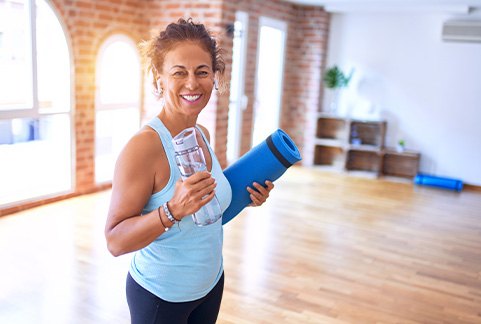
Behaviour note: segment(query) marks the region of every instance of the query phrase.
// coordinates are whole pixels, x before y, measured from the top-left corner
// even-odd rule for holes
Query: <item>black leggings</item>
[[[126,285],[127,301],[129,306],[132,324],[159,324],[163,323],[174,324],[193,324],[197,323],[202,324],[215,323],[220,309],[224,285],[224,273],[214,288],[204,297],[194,301],[188,302],[169,302],[161,299],[148,291],[142,287],[128,274]]]

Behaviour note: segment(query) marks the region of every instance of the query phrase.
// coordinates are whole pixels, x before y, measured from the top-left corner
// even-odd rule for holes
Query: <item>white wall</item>
[[[363,118],[381,117],[387,120],[388,126],[386,141],[387,146],[395,146],[400,138],[405,139],[407,148],[421,151],[421,171],[442,176],[458,178],[470,184],[481,185],[481,43],[444,43],[441,38],[442,22],[452,17],[445,14],[410,13],[352,13],[332,14],[327,67],[336,64],[345,70],[355,69],[354,76],[348,88],[342,91],[339,110],[340,114]]]

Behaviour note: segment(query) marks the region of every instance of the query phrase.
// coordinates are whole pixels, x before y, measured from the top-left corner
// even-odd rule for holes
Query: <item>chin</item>
[[[200,107],[202,108],[196,107],[187,107],[183,109],[183,110],[186,115],[193,116],[199,115],[203,110],[206,107]]]

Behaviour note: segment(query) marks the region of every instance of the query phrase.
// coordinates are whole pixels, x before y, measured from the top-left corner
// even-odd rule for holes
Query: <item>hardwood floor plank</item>
[[[278,181],[267,205],[257,208],[248,208],[224,228],[224,260],[226,276],[224,296],[218,324],[265,323],[481,323],[481,193],[474,191],[455,192],[415,186],[409,183],[361,178],[294,166]],[[130,323],[125,296],[125,279],[131,255],[114,258],[107,252],[103,232],[110,191],[69,199],[0,218],[0,323]]]

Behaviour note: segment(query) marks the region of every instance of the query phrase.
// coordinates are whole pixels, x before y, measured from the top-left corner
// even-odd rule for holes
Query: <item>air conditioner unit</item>
[[[444,22],[442,32],[442,39],[445,41],[468,42],[481,42],[481,21],[477,20],[467,20],[463,21],[448,21]]]

